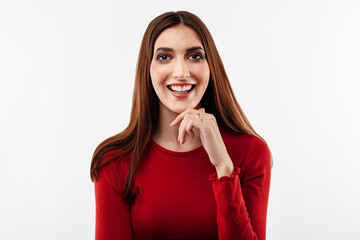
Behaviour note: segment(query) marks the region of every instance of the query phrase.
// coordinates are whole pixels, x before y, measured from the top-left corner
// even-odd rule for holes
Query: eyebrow
[[[159,51],[173,52],[173,49],[171,48],[163,47],[159,47],[155,52],[155,53]],[[186,48],[186,52],[195,51],[195,50],[199,50],[199,49],[205,52],[203,48],[199,46],[195,47],[191,47],[187,49]]]

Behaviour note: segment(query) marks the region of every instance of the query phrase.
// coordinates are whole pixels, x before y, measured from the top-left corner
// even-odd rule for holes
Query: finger
[[[195,134],[192,129],[193,127],[193,120],[191,119],[187,125],[186,128],[186,132],[188,132],[191,137],[194,138],[195,136]]]
[[[191,136],[193,139],[196,135],[192,129],[190,130],[191,134]]]
[[[173,121],[170,125],[170,126],[174,126],[178,124],[180,122],[181,122],[187,111],[186,109],[185,111],[179,114]]]
[[[182,143],[183,139],[183,131],[184,125],[186,121],[186,115],[181,121],[179,126],[178,135],[178,139],[180,144]]]
[[[180,122],[182,121],[182,115],[181,117],[180,115],[176,117],[170,124],[170,126],[175,126]]]
[[[181,113],[176,117],[172,123],[170,123],[170,126],[174,126],[178,124],[181,120],[182,122],[182,120],[187,113],[190,113],[195,110],[193,109],[188,108],[188,109]]]
[[[185,130],[186,132],[185,128],[188,120],[189,119],[185,116],[183,120],[181,122],[179,128],[179,132],[178,139],[179,137],[179,142],[181,145],[184,141],[185,143],[185,136],[186,134]]]

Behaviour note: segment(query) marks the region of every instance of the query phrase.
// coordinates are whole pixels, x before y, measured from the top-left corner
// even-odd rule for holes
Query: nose
[[[175,65],[173,71],[173,77],[176,78],[185,78],[190,76],[189,68],[184,60],[180,59],[175,62]]]

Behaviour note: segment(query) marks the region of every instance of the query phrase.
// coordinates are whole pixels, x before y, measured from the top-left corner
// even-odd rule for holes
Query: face
[[[166,29],[159,35],[155,42],[153,57],[150,68],[150,74],[153,87],[160,101],[160,110],[166,108],[174,112],[180,113],[184,111],[188,108],[193,108],[198,109],[200,106],[200,101],[208,85],[210,76],[210,71],[208,63],[205,57],[205,53],[204,48],[199,37],[195,31],[189,27],[181,25],[177,25]]]

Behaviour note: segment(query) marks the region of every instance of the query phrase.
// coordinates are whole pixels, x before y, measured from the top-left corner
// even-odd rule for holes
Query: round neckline
[[[166,154],[174,156],[182,157],[192,155],[194,154],[205,150],[203,146],[202,145],[194,149],[188,151],[180,152],[175,151],[171,150],[168,149],[163,147],[157,143],[152,139],[150,139],[151,142],[154,147],[163,152]]]

